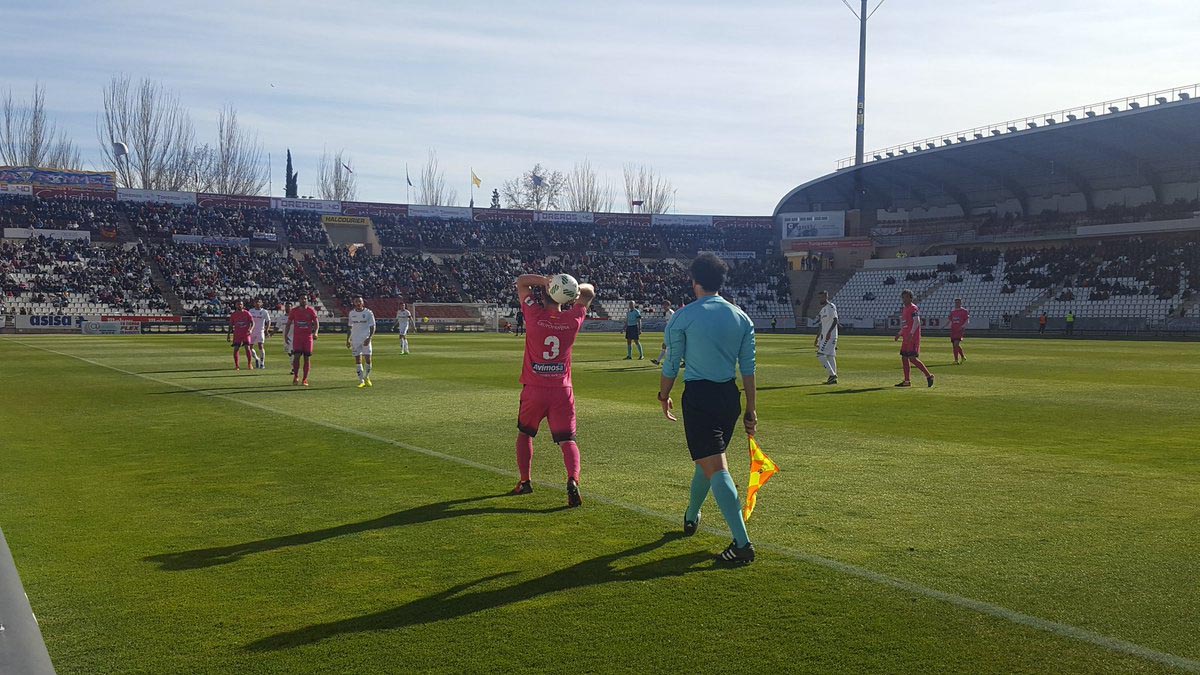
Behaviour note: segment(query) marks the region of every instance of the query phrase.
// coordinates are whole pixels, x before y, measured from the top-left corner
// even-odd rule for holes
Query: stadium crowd
[[[116,202],[90,199],[47,199],[18,195],[0,195],[0,227],[20,227],[38,229],[55,229],[99,231],[102,226],[115,224],[118,219]]]
[[[261,297],[267,306],[273,307],[280,302],[294,303],[301,295],[317,300],[316,290],[309,281],[301,264],[289,255],[271,251],[192,244],[164,244],[151,247],[150,253],[170,287],[183,303],[189,313],[200,314],[213,312],[215,307],[227,306],[238,300],[250,301]]]
[[[168,307],[153,282],[151,272],[145,261],[146,250],[140,245],[129,248],[93,246],[84,241],[34,237],[18,242],[0,241],[0,282],[6,301],[25,300],[32,303],[47,304],[61,310],[80,295],[85,302],[105,305],[129,313],[137,313],[147,309],[164,310]]]
[[[352,254],[346,249],[320,249],[306,256],[317,269],[321,283],[330,287],[341,302],[348,305],[353,298],[360,295],[366,298],[401,298],[408,302],[459,302],[464,301],[456,285],[437,262],[430,257],[406,253],[392,249],[384,249],[381,256],[372,256],[365,253]]]

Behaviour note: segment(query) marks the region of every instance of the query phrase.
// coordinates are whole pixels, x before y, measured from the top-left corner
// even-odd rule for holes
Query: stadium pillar
[[[856,138],[855,166],[860,166],[863,162],[864,156],[865,94],[866,50],[867,28],[867,0],[861,0],[861,10],[858,16],[860,23],[860,34],[857,103]]]

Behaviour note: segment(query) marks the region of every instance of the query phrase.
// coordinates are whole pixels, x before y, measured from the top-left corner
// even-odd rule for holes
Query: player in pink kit
[[[963,307],[961,298],[954,299],[955,307],[949,314],[950,330],[950,337],[952,344],[955,365],[959,364],[965,360],[965,355],[961,347],[961,342],[965,334],[965,330],[969,323],[970,317],[969,311]]]
[[[926,377],[928,387],[932,387],[934,383],[934,377],[920,360],[919,355],[921,332],[919,309],[913,302],[914,295],[911,290],[905,289],[901,294],[904,305],[901,312],[902,322],[901,329],[893,341],[902,340],[900,352],[904,376],[904,380],[895,387],[910,387],[910,366],[916,366]]]
[[[310,361],[319,331],[319,321],[315,309],[309,306],[307,297],[301,296],[299,306],[292,309],[288,316],[288,320],[285,326],[285,336],[290,329],[292,337],[292,364],[293,384],[300,383],[304,386],[309,386],[308,378],[310,370]],[[303,360],[303,382],[299,382],[301,357]]]
[[[549,278],[540,275],[524,274],[515,281],[526,328],[523,371],[519,381],[523,384],[517,426],[516,455],[521,478],[511,494],[531,494],[530,470],[533,453],[533,439],[538,432],[542,420],[546,419],[554,442],[561,447],[567,475],[568,506],[575,507],[583,503],[579,492],[580,454],[576,441],[576,418],[571,375],[571,359],[572,347],[586,316],[587,309],[595,297],[595,288],[589,284],[580,284],[577,299],[569,305],[560,306],[548,296]]]
[[[253,316],[245,309],[243,301],[238,301],[234,312],[229,315],[229,333],[227,333],[227,342],[231,342],[233,349],[233,356],[236,370],[240,370],[239,350],[244,348],[249,369],[253,369],[254,362],[251,356],[251,339],[250,335],[253,324]]]

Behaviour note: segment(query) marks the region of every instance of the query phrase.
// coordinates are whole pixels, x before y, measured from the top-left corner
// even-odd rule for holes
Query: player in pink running
[[[966,360],[961,346],[961,342],[965,334],[965,330],[969,324],[970,316],[969,311],[963,307],[961,298],[954,298],[955,307],[949,314],[950,334],[953,349],[954,363],[957,365]]]
[[[901,295],[904,304],[901,313],[902,323],[900,332],[895,336],[894,341],[902,340],[900,352],[904,376],[904,380],[895,387],[910,387],[910,366],[916,366],[926,377],[928,387],[932,387],[934,383],[934,378],[927,368],[919,359],[919,354],[921,331],[919,308],[913,301],[914,296],[912,290],[904,289]]]
[[[517,427],[516,453],[520,479],[512,494],[531,494],[530,470],[533,453],[533,439],[538,432],[542,420],[546,419],[554,442],[560,446],[567,475],[568,506],[575,507],[583,503],[579,492],[580,454],[576,441],[576,418],[571,376],[571,356],[573,344],[583,324],[589,306],[596,296],[592,284],[580,284],[577,299],[569,305],[560,306],[548,296],[549,278],[540,275],[524,274],[515,281],[526,328],[523,371],[519,381],[523,384]]]
[[[302,296],[297,307],[292,309],[288,316],[288,320],[285,326],[285,336],[290,331],[292,338],[292,364],[293,384],[301,384],[305,386],[309,386],[308,378],[310,370],[310,361],[319,331],[319,320],[314,308],[309,306],[307,297]],[[301,357],[303,360],[303,381],[299,382]]]
[[[235,370],[240,370],[239,350],[244,349],[249,370],[254,368],[254,362],[251,355],[251,331],[254,321],[252,315],[246,310],[243,301],[238,301],[234,312],[229,315],[229,330],[226,341],[231,343],[233,348],[233,357],[235,365]]]

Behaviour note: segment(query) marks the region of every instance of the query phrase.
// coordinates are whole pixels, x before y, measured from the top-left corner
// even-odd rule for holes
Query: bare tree
[[[674,204],[674,189],[671,182],[656,173],[653,167],[647,165],[625,164],[624,169],[624,180],[627,205],[630,212],[659,214],[667,212]],[[636,206],[634,202],[641,202]]]
[[[576,163],[566,179],[566,207],[572,211],[591,212],[611,212],[614,202],[614,191],[611,183],[607,178],[601,179],[586,159],[582,162]]]
[[[548,171],[538,162],[532,169],[518,178],[508,180],[501,186],[501,193],[507,207],[539,211],[558,209],[567,189],[567,179],[561,171]]]
[[[318,193],[322,199],[331,200],[354,200],[357,195],[356,177],[351,167],[352,160],[343,150],[339,150],[331,156],[327,152],[323,152],[319,163],[317,180]]]
[[[256,134],[239,127],[236,109],[228,105],[220,111],[217,122],[218,136],[215,148],[206,146],[196,158],[198,188],[230,195],[260,195],[268,180],[268,169],[263,159],[264,150]]]
[[[450,206],[457,205],[458,198],[456,190],[448,185],[435,150],[429,149],[427,159],[418,176],[418,200],[421,204],[436,206]]]
[[[143,79],[134,88],[129,77],[121,75],[113,77],[104,89],[103,108],[97,123],[97,133],[104,162],[117,173],[119,186],[163,190],[179,190],[197,183],[197,157],[193,126],[189,115],[176,94],[151,79]],[[124,143],[129,153],[120,158],[115,148],[116,143]]]
[[[45,108],[45,89],[43,85],[35,84],[32,96],[27,103],[14,101],[12,91],[7,91],[0,107],[0,165],[71,169],[81,169],[80,152],[72,141],[47,116]]]

